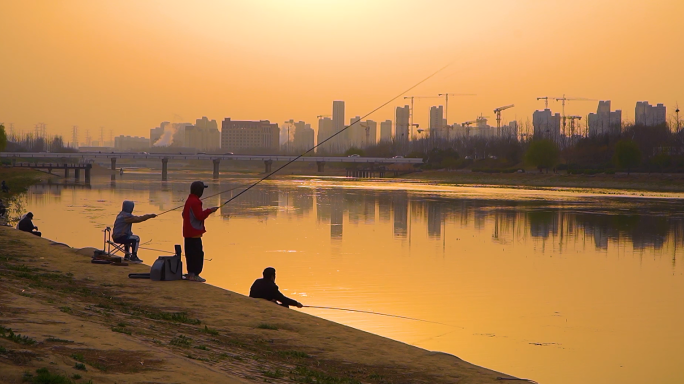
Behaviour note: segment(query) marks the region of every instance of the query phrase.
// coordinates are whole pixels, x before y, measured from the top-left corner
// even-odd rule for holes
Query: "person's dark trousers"
[[[202,238],[185,238],[185,253],[187,265],[187,272],[193,274],[198,275],[202,272],[203,268],[204,253],[203,251]]]
[[[133,235],[131,236],[124,236],[113,239],[115,243],[124,245],[125,254],[129,254],[130,249],[132,248],[132,254],[137,254],[137,248],[139,240],[138,236]]]
[[[31,231],[33,232],[29,232],[39,237],[42,237],[42,233],[37,231]]]

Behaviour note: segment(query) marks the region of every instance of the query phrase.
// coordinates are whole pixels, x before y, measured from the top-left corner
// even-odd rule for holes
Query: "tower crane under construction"
[[[574,115],[576,116],[567,116],[567,117],[570,121],[570,126],[571,136],[572,138],[575,134],[575,120],[581,120],[582,118],[582,116],[578,116]]]
[[[438,94],[439,97],[444,96],[445,96],[445,114],[444,118],[446,131],[447,141],[449,141],[449,134],[450,128],[448,120],[448,104],[449,96],[476,96],[476,94],[454,93],[442,93]]]
[[[410,116],[409,114],[410,120],[410,126],[413,126],[414,122],[414,99],[429,98],[437,98],[440,96],[405,96],[404,99],[410,99],[410,112],[409,110]]]
[[[566,121],[567,117],[565,114],[565,109],[564,111],[566,101],[596,101],[596,99],[580,98],[567,98],[564,94],[562,97],[558,98],[554,98],[556,102],[557,101],[561,101],[562,103],[562,133],[565,137],[566,133]]]
[[[543,97],[537,97],[537,100],[544,100],[545,102],[545,109],[548,109],[548,103],[549,97],[547,96]]]
[[[461,124],[461,125],[465,127],[466,137],[469,137],[470,131],[470,125],[478,122],[478,120],[471,120],[473,121],[468,121]]]
[[[494,111],[495,115],[496,113],[497,127],[497,136],[501,138],[501,112],[504,110],[514,107],[513,103],[510,105],[504,106],[496,108]]]

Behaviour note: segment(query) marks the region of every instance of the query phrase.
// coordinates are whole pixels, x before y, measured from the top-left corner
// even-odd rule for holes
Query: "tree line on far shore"
[[[535,167],[541,172],[550,172],[564,171],[575,174],[588,174],[624,172],[684,172],[684,132],[672,132],[666,124],[655,126],[632,125],[616,133],[583,138],[567,139],[562,143],[547,139],[535,138],[520,141],[515,138],[486,138],[480,137],[458,138],[451,141],[423,139],[407,143],[383,142],[363,149],[351,148],[344,155],[356,154],[372,157],[389,157],[400,155],[425,159],[422,169],[444,169],[448,170],[467,169],[478,172],[497,173],[517,172],[527,166]]]

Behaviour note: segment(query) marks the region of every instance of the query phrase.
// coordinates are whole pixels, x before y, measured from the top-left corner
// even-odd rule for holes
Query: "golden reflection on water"
[[[678,199],[629,199],[591,195],[583,193],[452,187],[379,183],[350,183],[308,180],[269,182],[244,194],[207,221],[204,243],[207,261],[203,275],[209,283],[244,294],[266,265],[278,269],[278,283],[284,293],[310,305],[352,308],[423,319],[448,325],[338,311],[306,309],[302,311],[431,350],[444,351],[492,369],[548,383],[667,383],[684,382],[684,368],[680,368],[684,349],[684,268],[681,261],[684,238],[684,215]],[[43,236],[78,247],[102,245],[102,228],[112,225],[123,199],[135,200],[137,214],[163,211],[183,204],[189,184],[188,180],[160,183],[129,176],[114,183],[96,181],[93,187],[44,185],[35,186],[22,204],[34,213]],[[180,211],[175,211],[133,227],[150,248],[173,250],[173,244],[182,244]],[[245,181],[223,180],[207,189],[207,195],[234,187]],[[217,205],[240,190],[205,200],[205,206]],[[150,264],[160,252],[142,250],[140,256]]]

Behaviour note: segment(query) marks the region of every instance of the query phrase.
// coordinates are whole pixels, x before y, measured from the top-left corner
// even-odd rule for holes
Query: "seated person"
[[[0,187],[3,193],[4,192],[6,193],[9,192],[9,188],[5,182],[4,179],[1,183],[1,187]]]
[[[22,231],[31,233],[37,236],[41,237],[41,232],[38,232],[38,227],[33,225],[32,221],[33,217],[32,212],[28,212],[27,214],[23,216],[17,225],[17,229]]]
[[[0,202],[0,217],[4,217],[6,213],[6,208],[3,203],[1,199]]]
[[[301,303],[295,300],[285,297],[279,290],[277,285],[275,284],[276,272],[274,268],[268,267],[263,272],[263,278],[257,279],[251,287],[249,296],[253,298],[259,298],[268,300],[287,308],[291,305],[300,308],[304,307]]]
[[[134,202],[130,201],[124,201],[122,205],[122,211],[117,215],[112,232],[112,238],[115,243],[125,245],[125,255],[124,259],[126,262],[137,263],[141,263],[144,261],[137,257],[137,254],[140,238],[132,234],[132,224],[142,222],[157,216],[154,214],[149,214],[141,216],[135,216],[132,214],[134,207]]]

